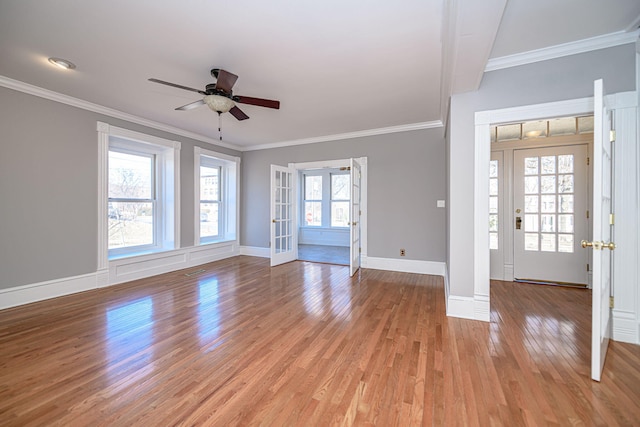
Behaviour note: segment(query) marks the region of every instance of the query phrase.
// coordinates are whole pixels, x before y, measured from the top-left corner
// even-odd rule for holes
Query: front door
[[[588,237],[587,210],[587,145],[580,145],[514,150],[514,207],[515,211],[514,236],[514,279],[521,280],[588,285],[587,256],[580,246],[580,241]]]
[[[297,248],[296,227],[294,213],[295,191],[295,170],[280,166],[275,165],[271,165],[271,217],[270,240],[270,249],[271,267],[288,262],[293,261],[297,259]]]

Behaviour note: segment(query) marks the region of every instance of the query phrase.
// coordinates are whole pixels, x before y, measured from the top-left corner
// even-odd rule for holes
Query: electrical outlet
[[[406,255],[405,250],[406,249],[400,249],[400,256],[404,256]]]

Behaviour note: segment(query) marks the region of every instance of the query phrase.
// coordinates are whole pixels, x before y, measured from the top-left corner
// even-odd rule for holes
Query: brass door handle
[[[584,240],[581,241],[581,246],[584,248],[591,247],[595,250],[599,250],[606,249],[613,250],[617,247],[616,246],[613,242],[606,243],[602,241],[595,241],[591,242]]]

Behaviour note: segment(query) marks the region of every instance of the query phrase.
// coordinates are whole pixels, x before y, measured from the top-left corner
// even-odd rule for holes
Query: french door
[[[514,234],[514,279],[546,282],[560,282],[588,285],[587,254],[580,248],[580,241],[588,237],[587,208],[587,145],[581,145],[514,150],[514,207],[515,211]]]
[[[592,327],[592,361],[591,372],[593,380],[600,381],[609,342],[611,336],[612,316],[610,305],[611,290],[613,285],[612,268],[612,252],[615,246],[612,242],[612,224],[611,218],[613,206],[612,200],[613,152],[613,135],[611,123],[611,113],[607,105],[604,95],[603,80],[596,80],[594,84],[594,174],[593,197],[594,212],[593,225],[593,242],[582,241],[582,247],[593,247]]]
[[[360,267],[361,237],[361,189],[361,165],[352,157],[350,170],[351,178],[351,188],[350,211],[351,215],[350,234],[350,276],[353,276]]]
[[[297,259],[297,227],[294,214],[295,210],[295,170],[277,165],[271,165],[271,218],[270,241],[270,250],[271,266],[275,266],[288,262],[293,261]]]

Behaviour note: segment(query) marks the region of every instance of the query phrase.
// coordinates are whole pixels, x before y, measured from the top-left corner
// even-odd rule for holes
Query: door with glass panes
[[[588,239],[587,200],[587,144],[569,146],[514,150],[514,231],[514,279],[561,283],[581,284],[588,285],[587,255],[580,245],[581,239]]]

